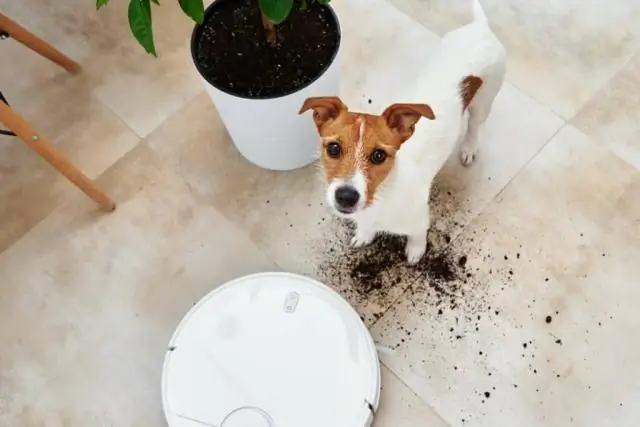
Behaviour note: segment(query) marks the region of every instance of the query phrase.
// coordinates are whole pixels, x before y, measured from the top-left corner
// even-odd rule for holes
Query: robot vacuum
[[[354,309],[337,293],[321,283],[303,276],[285,273],[262,273],[233,280],[213,290],[191,309],[180,323],[169,344],[162,373],[162,395],[164,411],[169,427],[370,427],[379,402],[380,390],[380,367],[375,345],[367,329]]]

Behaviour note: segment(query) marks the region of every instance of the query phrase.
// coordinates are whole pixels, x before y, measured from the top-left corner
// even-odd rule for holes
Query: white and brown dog
[[[338,215],[355,221],[357,228],[351,243],[357,247],[370,243],[378,233],[388,233],[407,236],[406,255],[409,263],[417,263],[426,252],[427,232],[430,226],[429,207],[430,190],[433,179],[456,147],[460,145],[460,159],[465,166],[473,162],[478,146],[478,131],[490,113],[495,98],[502,86],[506,69],[506,51],[489,27],[483,9],[477,0],[473,0],[473,22],[443,36],[439,51],[433,58],[427,73],[414,93],[416,103],[391,104],[380,116],[351,112],[338,97],[317,97],[307,99],[300,110],[301,114],[311,109],[321,138],[322,152],[321,159],[328,181],[326,196],[329,204]],[[428,119],[418,123],[421,117]]]

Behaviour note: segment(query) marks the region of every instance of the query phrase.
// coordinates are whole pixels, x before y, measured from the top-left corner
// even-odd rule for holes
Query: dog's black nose
[[[335,195],[336,204],[341,208],[348,209],[355,207],[359,200],[360,196],[358,192],[352,187],[344,186],[346,187],[341,187],[336,190]]]

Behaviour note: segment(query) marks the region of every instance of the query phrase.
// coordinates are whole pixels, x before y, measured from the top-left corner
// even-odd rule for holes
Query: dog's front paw
[[[426,239],[419,239],[409,238],[405,247],[405,251],[406,257],[408,264],[413,265],[417,264],[423,257],[426,251]]]
[[[360,248],[368,245],[374,240],[375,236],[375,232],[365,232],[358,230],[355,235],[351,238],[350,245],[354,248]]]

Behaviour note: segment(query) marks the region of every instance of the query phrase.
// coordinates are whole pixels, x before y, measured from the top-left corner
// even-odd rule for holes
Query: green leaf
[[[192,20],[198,24],[202,24],[204,17],[204,4],[203,0],[179,0],[179,3],[182,9]]]
[[[304,11],[308,9],[308,1],[306,0],[300,0],[301,4],[300,6],[300,10]]]
[[[293,6],[293,0],[259,0],[259,5],[261,9],[264,14],[273,24],[277,25],[283,22],[288,16]]]
[[[134,36],[147,53],[157,56],[153,35],[150,0],[131,0],[128,9],[128,19],[131,30]]]
[[[109,2],[109,0],[96,0],[96,9],[98,10],[102,7],[107,5]]]

